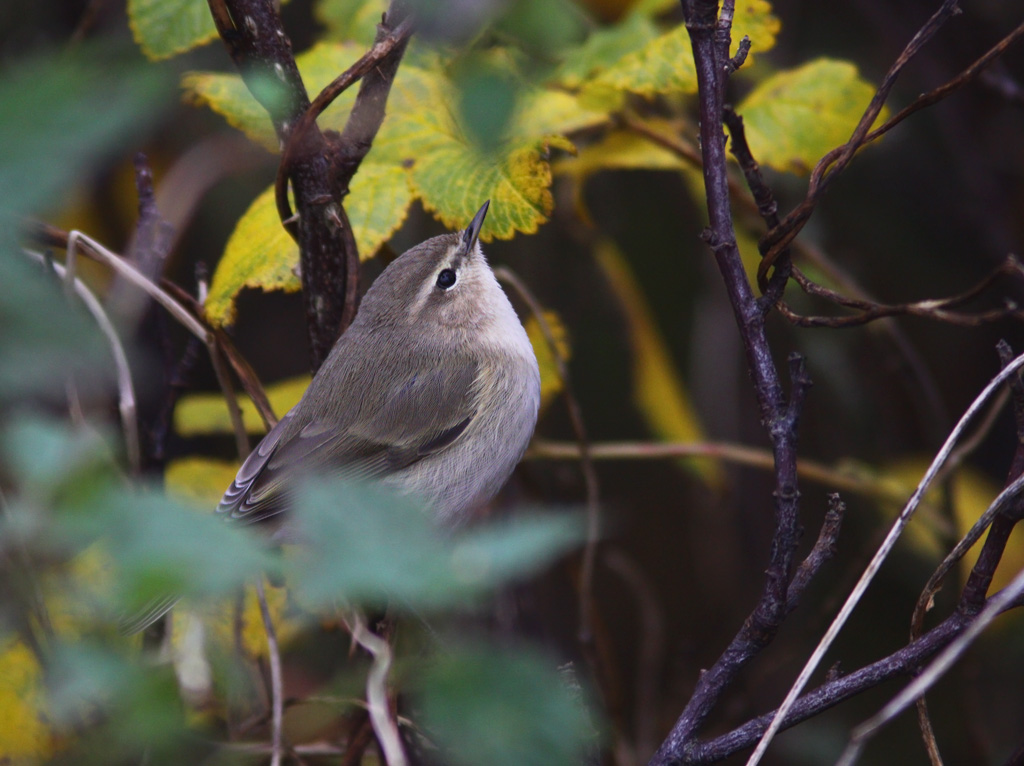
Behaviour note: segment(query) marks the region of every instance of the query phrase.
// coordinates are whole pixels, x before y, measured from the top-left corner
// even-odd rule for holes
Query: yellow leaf
[[[962,467],[957,470],[952,482],[952,499],[957,529],[950,531],[948,520],[939,515],[940,491],[934,487],[926,493],[919,511],[904,530],[904,538],[915,551],[937,561],[945,557],[950,549],[947,543],[953,532],[956,540],[963,536],[980,517],[1000,492],[1000,488],[990,479],[979,471]],[[878,475],[881,480],[892,484],[894,490],[903,494],[909,499],[931,462],[925,459],[906,459],[881,467]],[[989,590],[992,593],[1006,586],[1013,577],[1024,568],[1024,531],[1017,526],[1011,535]],[[985,539],[984,535],[965,555],[960,571],[965,577],[976,561]],[[902,509],[893,505],[885,505],[884,511],[893,517]]]
[[[737,111],[743,118],[748,143],[755,158],[761,164],[799,174],[807,174],[824,154],[847,141],[875,92],[875,88],[859,76],[856,67],[849,62],[822,58],[807,63],[795,69],[780,72],[761,82],[745,99]]]
[[[42,671],[34,654],[20,641],[8,640],[0,651],[0,754],[0,763],[16,766],[41,763],[54,753],[56,742],[47,722],[47,715],[42,682]]]
[[[563,391],[564,387],[551,346],[546,338],[536,317],[531,315],[525,323],[525,328],[537,358],[541,379],[541,396],[540,409],[542,414],[554,399]],[[571,350],[569,342],[568,331],[555,311],[544,311],[544,317],[554,339],[558,357],[566,364],[571,357]]]
[[[596,142],[581,148],[576,156],[563,158],[552,165],[554,174],[567,176],[573,180],[574,203],[577,211],[584,220],[590,220],[583,201],[583,186],[590,176],[603,170],[637,169],[681,171],[688,165],[672,152],[635,133],[627,131],[611,131]]]
[[[259,288],[265,291],[280,290],[291,292],[301,289],[301,282],[295,271],[298,264],[298,246],[282,226],[277,211],[273,186],[257,197],[237,223],[215,272],[204,309],[207,320],[215,326],[231,325],[236,317],[235,298],[243,288]]]
[[[174,413],[174,428],[179,435],[188,437],[209,434],[229,433],[233,431],[223,395],[214,393],[184,395],[177,403]],[[298,402],[310,382],[310,376],[298,376],[266,386],[266,394],[276,415],[280,417]],[[257,410],[247,396],[238,393],[238,402],[248,434],[259,434],[265,431]]]
[[[183,609],[172,615],[171,646],[180,646],[189,619],[200,619],[207,630],[209,649],[231,654],[235,649],[235,628],[236,600],[226,600],[204,606],[201,610],[191,611]],[[267,657],[267,641],[255,587],[246,587],[244,595],[241,617],[241,647],[249,657]],[[299,633],[303,624],[302,620],[289,612],[287,588],[265,587],[265,593],[279,643],[284,646]]]
[[[685,387],[677,372],[644,298],[627,264],[615,246],[606,240],[597,247],[597,259],[624,311],[633,350],[633,394],[634,402],[654,433],[666,441],[693,442],[704,441],[704,434]],[[722,470],[719,462],[706,459],[692,458],[681,462],[697,471],[704,480],[715,486],[720,486],[723,480]]]
[[[191,456],[170,461],[165,468],[165,486],[169,494],[188,501],[200,507],[214,508],[236,476],[239,466],[238,461],[228,461],[199,456]]]

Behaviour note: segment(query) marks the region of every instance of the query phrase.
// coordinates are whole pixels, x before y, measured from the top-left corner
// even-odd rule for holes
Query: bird
[[[298,403],[268,432],[243,463],[215,509],[218,515],[236,524],[269,526],[272,540],[290,542],[287,514],[291,489],[299,479],[312,475],[332,475],[375,482],[423,501],[433,522],[442,530],[455,530],[467,524],[501,489],[524,454],[536,426],[540,400],[540,374],[537,359],[523,325],[491,269],[479,244],[479,234],[490,205],[487,201],[464,230],[433,237],[403,253],[384,269],[367,291],[352,322],[336,342]],[[146,629],[173,607],[177,597],[164,597],[151,602],[141,614],[122,622],[122,632],[132,633]]]
[[[526,331],[486,260],[478,239],[490,202],[484,204],[464,231],[436,236],[403,253],[382,272],[367,291],[352,324],[339,338],[297,405],[272,428],[245,461],[217,507],[217,513],[240,523],[264,522],[287,510],[287,487],[297,475],[330,474],[375,481],[426,502],[432,518],[440,527],[461,527],[500,490],[524,454],[536,424],[540,399],[540,375],[537,360]]]

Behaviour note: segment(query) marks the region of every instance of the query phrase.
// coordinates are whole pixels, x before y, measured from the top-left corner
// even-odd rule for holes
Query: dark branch
[[[358,255],[354,238],[342,204],[349,179],[340,178],[333,165],[335,149],[315,124],[315,115],[302,123],[311,106],[287,37],[271,0],[208,0],[217,29],[248,87],[269,114],[281,143],[288,151],[285,175],[291,182],[296,204],[296,214],[286,216],[286,224],[299,244],[302,281],[310,343],[311,367],[315,372],[355,312]]]
[[[729,29],[734,3],[726,2],[719,17],[717,1],[695,0],[684,3],[685,22],[691,39],[698,84],[702,164],[708,207],[709,227],[702,236],[710,246],[723,279],[734,312],[753,379],[762,419],[772,442],[776,479],[774,495],[776,524],[764,588],[759,601],[723,654],[700,678],[691,699],[651,762],[652,766],[677,762],[693,743],[701,726],[735,675],[773,639],[786,613],[796,545],[801,533],[798,515],[799,495],[796,470],[797,428],[801,406],[810,382],[798,357],[790,359],[792,386],[789,402],[784,394],[765,334],[765,314],[751,290],[738,252],[732,220],[723,128],[724,92],[729,66]]]
[[[907,45],[890,68],[868,106],[849,141],[829,154],[819,162],[812,173],[805,200],[786,216],[779,226],[766,234],[761,243],[763,258],[759,268],[758,282],[762,281],[783,251],[787,248],[806,223],[832,179],[844,170],[860,147],[866,143],[868,134],[904,67],[951,17],[960,13],[957,0],[944,0],[941,6],[927,21]]]

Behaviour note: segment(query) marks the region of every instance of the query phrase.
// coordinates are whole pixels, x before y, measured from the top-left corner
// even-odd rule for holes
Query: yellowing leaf
[[[412,172],[413,183],[425,207],[449,227],[455,229],[465,225],[472,218],[483,200],[491,199],[491,207],[481,236],[482,240],[509,239],[517,232],[534,233],[547,218],[553,207],[553,198],[550,191],[551,177],[550,165],[541,155],[541,145],[520,149],[497,160],[479,154],[460,142],[452,141],[436,147],[415,163]]]
[[[848,62],[822,58],[772,76],[760,83],[743,102],[738,110],[744,121],[748,143],[755,158],[761,164],[800,174],[808,173],[825,153],[847,141],[876,89],[860,77],[855,66]]]
[[[35,655],[20,641],[8,640],[0,651],[0,722],[0,763],[16,766],[39,763],[50,758],[55,748],[55,740],[48,725],[41,668]]]
[[[668,441],[695,442],[704,440],[704,434],[685,387],[676,370],[643,296],[627,264],[615,246],[606,241],[597,248],[597,261],[603,271],[625,314],[633,351],[633,394],[634,402],[651,429],[661,438]],[[718,462],[705,459],[688,459],[682,464],[693,467],[710,485],[719,486],[723,479],[721,467]]]
[[[525,328],[534,350],[539,365],[541,380],[541,394],[540,411],[545,411],[552,401],[563,391],[564,387],[551,346],[546,338],[536,317],[531,315],[525,323]],[[558,357],[566,364],[571,357],[571,350],[569,342],[568,332],[557,313],[553,311],[545,311],[544,317],[554,339]]]
[[[962,537],[980,517],[999,493],[1000,489],[992,480],[978,471],[968,468],[959,468],[952,481],[952,499],[957,526],[954,539]],[[921,508],[904,531],[904,538],[916,551],[938,562],[950,551],[947,542],[951,536],[948,521],[937,513],[940,497],[938,488],[933,488],[926,494]],[[894,489],[909,498],[926,471],[930,461],[922,459],[908,459],[885,466],[879,471],[881,480],[892,484]],[[1024,568],[1024,531],[1017,526],[1011,535],[989,590],[992,593],[1006,586],[1015,575]],[[980,540],[965,554],[960,572],[965,576],[977,560],[985,538],[984,533]],[[894,516],[902,509],[895,506],[886,506],[884,511]]]
[[[174,413],[174,428],[179,435],[187,437],[209,434],[232,433],[232,427],[223,395],[212,393],[184,395],[177,403]],[[276,415],[281,416],[297,403],[310,383],[310,376],[298,376],[266,386],[266,394]],[[262,434],[265,429],[255,407],[246,395],[238,394],[238,400],[247,432],[251,434]]]
[[[624,56],[617,62],[585,84],[586,88],[614,88],[649,97],[662,94],[696,92],[697,81],[689,35],[684,25],[680,25],[654,39],[641,48]],[[767,0],[748,0],[737,5],[734,17],[732,36],[734,51],[744,35],[751,39],[753,53],[763,52],[772,48],[781,24],[771,13],[771,7]]]
[[[191,49],[217,37],[217,32],[206,0],[128,0],[127,7],[129,22],[134,38],[146,56],[153,60],[163,59]]]
[[[278,290],[292,292],[301,289],[301,282],[295,271],[299,258],[297,245],[280,223],[275,201],[274,188],[271,187],[258,196],[239,220],[214,273],[204,310],[207,320],[215,326],[231,325],[235,319],[235,299],[242,288],[259,288],[265,291]]]

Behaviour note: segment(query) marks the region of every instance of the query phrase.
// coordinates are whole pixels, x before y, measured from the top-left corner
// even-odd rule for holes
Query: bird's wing
[[[308,395],[273,428],[245,461],[217,509],[245,522],[260,521],[283,511],[285,481],[296,474],[330,471],[357,478],[372,478],[390,474],[451,446],[467,428],[476,414],[476,391],[480,365],[468,358],[452,363],[451,358],[433,366],[418,365],[400,377],[383,386],[363,384],[362,390],[342,383],[337,392],[349,391],[341,419],[326,416],[311,417]]]

